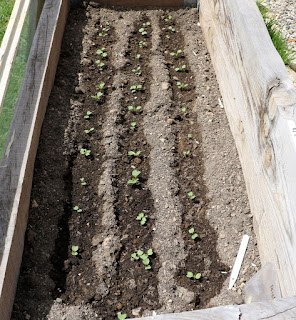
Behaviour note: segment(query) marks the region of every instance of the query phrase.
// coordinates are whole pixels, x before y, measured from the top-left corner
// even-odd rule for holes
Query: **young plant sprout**
[[[130,90],[133,92],[131,93],[136,93],[138,91],[142,89],[142,85],[134,85],[130,87]]]
[[[167,37],[165,38],[170,39],[170,36],[168,35],[165,36]]]
[[[94,131],[94,128],[90,128],[88,131],[87,129],[83,131],[86,132],[84,133],[89,134],[93,131]]]
[[[192,139],[192,134],[188,134],[188,138],[191,139]]]
[[[147,33],[144,28],[140,28],[139,31],[143,36],[147,35]]]
[[[142,41],[139,42],[139,47],[141,48],[146,47],[147,43],[146,45],[146,42]]]
[[[96,53],[102,57],[102,58],[106,58],[107,57],[107,53],[105,52],[103,52],[107,49],[103,47],[104,48],[98,49]]]
[[[190,150],[186,150],[188,151],[183,151],[183,154],[185,157],[190,155]]]
[[[77,256],[78,254],[79,247],[77,246],[72,246],[71,250],[72,249],[71,255],[72,254],[73,256]]]
[[[131,122],[130,125],[130,129],[134,131],[136,128],[136,122]]]
[[[168,17],[164,19],[167,23],[168,22],[172,19],[172,16],[170,14]]]
[[[135,156],[133,157],[138,157],[141,153],[141,151],[133,152],[135,151],[128,151],[128,155]]]
[[[195,196],[194,193],[192,191],[188,193],[189,198],[192,200],[194,200],[196,198],[196,194]]]
[[[133,170],[132,173],[132,179],[127,182],[129,184],[136,184],[139,180],[138,176],[140,175],[141,171]]]
[[[85,149],[86,148],[81,148],[80,150],[80,154],[85,155],[85,157],[89,156],[91,154],[91,150]]]
[[[187,272],[187,275],[185,275],[189,278],[192,278],[196,280],[199,280],[201,277],[201,273],[197,273],[195,276],[192,272]]]
[[[175,32],[175,28],[174,28],[171,26],[170,26],[167,28],[173,32]]]
[[[100,91],[98,92],[97,93],[94,97],[93,94],[91,97],[98,100],[101,99],[101,98],[104,94]]]
[[[132,70],[133,73],[134,71],[135,75],[140,76],[141,76],[142,72],[141,73],[141,68],[139,65],[137,68],[133,69]]]
[[[180,49],[178,50],[176,51],[178,52],[171,52],[170,55],[176,57],[178,57],[182,52],[182,50]]]
[[[84,117],[85,119],[89,119],[92,114],[92,112],[91,111],[87,111],[86,115]]]
[[[119,320],[123,320],[126,319],[127,315],[128,314],[121,314],[121,312],[119,312],[118,311],[117,316]]]
[[[188,85],[189,84],[185,84],[179,81],[177,83],[178,88],[182,90],[183,89],[187,87]]]
[[[147,221],[148,216],[143,213],[141,213],[137,216],[136,220],[140,221],[141,226],[142,225],[145,225]]]
[[[150,249],[146,252],[146,254],[141,250],[139,250],[135,253],[131,254],[131,260],[133,261],[140,260],[140,258],[142,262],[145,266],[145,270],[147,270],[151,269],[149,256],[151,256],[153,255],[153,251],[154,250]]]
[[[187,113],[188,115],[186,107],[182,107],[181,110],[183,113],[184,117],[186,117]]]
[[[175,71],[177,71],[177,72],[186,70],[186,65],[181,65],[183,66],[177,67],[176,66]]]
[[[86,183],[84,178],[80,178],[81,185],[84,186],[88,184]]]
[[[152,24],[149,22],[145,22],[147,23],[143,23],[144,28],[146,26],[150,26]]]
[[[136,113],[136,112],[141,110],[141,106],[134,107],[132,106],[128,106],[128,110],[134,113]]]
[[[74,206],[76,207],[73,207],[73,211],[74,209],[77,213],[81,213],[82,212],[82,208],[81,210],[78,206]]]
[[[102,60],[98,60],[94,61],[96,62],[98,66],[102,68],[102,67],[106,64],[100,61]]]
[[[109,34],[105,33],[99,33],[99,36],[101,37],[105,37]]]
[[[99,84],[99,89],[102,90],[104,89],[105,83],[103,82]]]
[[[195,232],[194,228],[190,228],[192,229],[189,229],[189,233],[191,234],[191,237],[194,241],[198,236],[199,235]]]
[[[141,56],[141,54],[137,54],[136,57],[136,59],[140,60]]]

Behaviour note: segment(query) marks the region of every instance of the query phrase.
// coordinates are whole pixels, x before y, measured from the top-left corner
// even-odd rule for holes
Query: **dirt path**
[[[259,260],[252,228],[252,220],[239,161],[224,111],[218,103],[219,91],[200,29],[197,24],[196,9],[131,11],[103,9],[91,2],[86,7],[71,11],[64,41],[59,67],[43,128],[36,162],[30,213],[23,264],[13,315],[13,319],[115,319],[118,311],[131,317],[189,310],[224,304],[241,303],[243,285],[259,267]],[[229,272],[244,233],[250,234],[251,238],[241,275],[233,291],[227,290]],[[188,272],[202,275],[197,281],[186,276]],[[139,250],[150,255],[141,259]]]

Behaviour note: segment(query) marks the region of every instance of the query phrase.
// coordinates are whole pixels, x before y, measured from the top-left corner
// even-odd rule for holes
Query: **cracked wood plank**
[[[238,305],[234,306],[234,305],[223,306],[214,308],[180,313],[159,315],[142,318],[137,318],[132,320],[268,320],[279,320],[296,319],[296,296],[285,298],[272,301],[273,302],[259,302],[250,304]]]
[[[262,18],[254,0],[200,0],[200,21],[216,73],[229,122],[236,144],[243,170],[252,212],[254,217],[254,225],[262,264],[270,262],[276,266],[282,292],[282,296],[290,296],[296,294],[296,172],[295,168],[296,158],[296,92],[281,59],[271,41]]]
[[[1,320],[6,320],[10,319],[21,261],[26,227],[35,156],[37,149],[41,127],[48,99],[54,80],[64,28],[68,11],[68,0],[46,0],[34,39],[16,106],[13,118],[8,135],[3,157],[0,166],[0,179],[1,183],[0,200],[0,308]]]

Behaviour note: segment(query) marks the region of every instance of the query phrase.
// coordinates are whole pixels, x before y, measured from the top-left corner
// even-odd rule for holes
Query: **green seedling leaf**
[[[141,250],[138,250],[137,253],[140,257],[145,253]]]
[[[171,14],[170,16],[167,16],[169,17],[164,19],[166,20],[164,21],[169,22],[172,18]]]
[[[150,261],[148,257],[144,259],[142,259],[142,263],[147,266],[148,264],[149,266]]]
[[[99,91],[96,95],[97,96],[90,96],[93,98],[99,100],[104,94],[103,93]]]
[[[91,153],[91,151],[83,148],[80,149],[80,154],[87,156],[86,157],[90,155]]]
[[[136,122],[131,122],[130,125],[131,125],[130,128],[131,130],[135,130],[136,128]]]
[[[194,276],[195,275],[191,272],[187,272],[187,275],[185,275],[189,278],[193,278]]]
[[[133,260],[139,260],[139,256],[136,254],[138,253],[135,253],[131,254],[132,261]]]
[[[104,82],[103,82],[99,84],[99,89],[102,90],[104,88],[105,84]]]
[[[139,55],[138,53],[136,56],[136,60],[137,58],[139,60],[141,57],[140,53]]]
[[[193,234],[195,230],[193,229],[195,228],[191,228],[190,230],[189,228],[189,233],[192,234]]]
[[[80,178],[81,185],[84,186],[88,184],[86,183],[84,178]]]
[[[145,270],[150,270],[151,268],[151,266],[149,265],[145,267]]]
[[[188,195],[189,196],[191,200],[195,199],[196,197],[193,192],[189,192]]]
[[[194,234],[193,234],[191,238],[194,240],[198,237],[198,234],[196,233]]]
[[[121,314],[121,312],[119,312],[118,311],[117,316],[119,320],[123,320],[126,319],[127,315],[128,314]]]
[[[88,134],[92,132],[93,130],[94,132],[94,128],[90,128],[89,130],[84,130],[84,132]]]
[[[151,249],[150,248],[147,252],[148,257],[149,256],[153,255],[153,250]]]
[[[84,117],[85,119],[89,119],[92,114],[92,112],[91,111],[87,111],[86,115]]]
[[[133,170],[132,172],[132,176],[136,178],[137,177],[140,175],[141,171]]]
[[[128,155],[130,155],[136,157],[138,157],[141,153],[141,151],[136,152],[130,151],[129,150]]]
[[[99,67],[102,67],[106,64],[102,62],[99,60],[94,61],[96,62]]]
[[[199,280],[201,277],[201,273],[198,273],[193,277],[197,280]]]
[[[192,134],[188,134],[188,138],[191,139],[192,139]]]
[[[71,252],[73,256],[79,255],[78,254],[79,247],[77,246],[72,246],[72,252]]]
[[[78,206],[73,207],[73,209],[78,213],[82,212],[82,208],[81,210]]]
[[[190,155],[190,150],[186,150],[188,151],[183,151],[183,154],[186,158],[186,156]]]
[[[173,32],[175,32],[175,28],[174,28],[171,26],[170,26],[167,28]]]

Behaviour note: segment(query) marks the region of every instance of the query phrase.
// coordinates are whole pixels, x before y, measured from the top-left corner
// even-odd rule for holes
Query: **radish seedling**
[[[137,216],[136,220],[140,221],[141,226],[142,225],[145,225],[147,221],[148,216],[144,215],[144,213],[141,213]]]
[[[102,62],[99,60],[94,61],[96,62],[98,66],[102,68],[102,67],[106,64]]]
[[[85,119],[89,119],[92,114],[92,112],[91,111],[87,111],[86,115],[84,117]]]
[[[188,138],[191,139],[192,139],[192,134],[188,134]]]
[[[183,66],[177,67],[176,66],[175,71],[180,72],[178,71],[182,71],[186,69],[186,65],[181,65]]]
[[[104,89],[105,83],[103,82],[99,84],[99,89],[102,90]]]
[[[189,198],[192,200],[194,200],[196,198],[196,194],[195,196],[194,193],[192,191],[188,193]]]
[[[189,233],[191,234],[191,237],[194,241],[198,236],[199,235],[195,232],[194,228],[190,228],[192,229],[189,229]]]
[[[139,180],[138,176],[140,175],[141,171],[133,170],[132,172],[132,176],[133,176],[131,180],[127,180],[129,181],[126,183],[131,184],[136,184]]]
[[[146,42],[142,41],[139,42],[139,47],[141,48],[146,47]]]
[[[173,32],[175,32],[175,28],[174,28],[171,26],[170,26],[167,28]]]
[[[94,128],[90,128],[89,130],[84,130],[85,133],[88,134],[92,132],[93,130],[94,132]]]
[[[80,154],[85,155],[85,157],[89,156],[91,154],[91,150],[85,149],[86,148],[81,148],[80,150]]]
[[[131,93],[136,93],[138,91],[142,89],[142,85],[134,85],[130,87],[130,90],[133,92]]]
[[[82,212],[82,208],[81,210],[78,206],[76,206],[72,208],[78,213],[81,213]]]
[[[189,84],[185,84],[179,81],[177,83],[178,88],[182,90],[183,89],[187,87],[188,85]]]
[[[136,113],[136,112],[141,110],[141,106],[134,107],[132,106],[128,106],[128,110],[134,113]]]
[[[152,24],[149,22],[145,22],[147,23],[143,23],[144,28],[146,26],[150,26]]]
[[[183,154],[185,157],[190,155],[190,150],[186,150],[188,151],[183,151]]]
[[[141,71],[141,67],[140,66],[136,67],[138,68],[132,69],[132,73],[133,71],[137,76],[141,76],[142,72]]]
[[[168,18],[163,19],[167,22],[169,22],[172,18],[171,14],[170,16],[169,14]]]
[[[128,155],[135,156],[133,157],[138,157],[141,153],[141,151],[133,152],[135,151],[128,151]]]
[[[78,255],[78,253],[79,247],[77,246],[72,246],[71,250],[72,249],[71,255],[72,254],[74,256]]]
[[[182,52],[183,51],[179,49],[179,50],[176,51],[178,52],[171,52],[170,55],[176,57],[178,57]]]
[[[134,131],[136,128],[136,122],[131,122],[130,125],[130,129]]]
[[[186,117],[187,113],[188,115],[186,107],[182,107],[181,110],[183,113],[184,117]]]
[[[121,312],[119,312],[118,311],[117,316],[119,320],[123,320],[126,319],[127,315],[128,314],[121,314]]]
[[[136,59],[140,60],[141,56],[142,55],[138,54],[136,55]]]
[[[147,35],[147,33],[144,28],[140,28],[139,31],[143,36],[146,35]]]
[[[131,254],[131,260],[133,261],[141,259],[142,263],[145,265],[145,269],[147,270],[151,269],[149,256],[151,256],[153,255],[153,251],[154,250],[150,249],[146,252],[146,254],[141,250],[139,250],[135,253]]]
[[[106,58],[107,57],[107,53],[105,52],[103,52],[107,49],[103,47],[104,48],[98,49],[96,53],[102,57],[102,58]]]
[[[187,275],[185,275],[189,278],[192,278],[198,280],[201,278],[201,273],[197,273],[195,276],[192,272],[187,272]]]
[[[84,178],[80,178],[81,185],[84,186],[88,184],[86,183]]]
[[[94,97],[93,94],[91,97],[98,100],[101,99],[101,98],[104,94],[100,91],[98,92],[97,93]]]

